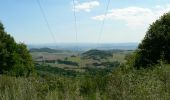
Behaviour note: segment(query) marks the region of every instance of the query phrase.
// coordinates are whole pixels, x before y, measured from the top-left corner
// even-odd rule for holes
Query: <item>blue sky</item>
[[[75,8],[76,12],[77,20],[78,38],[77,42],[82,43],[98,43],[98,39],[100,43],[115,43],[136,42],[140,42],[144,37],[148,27],[153,22],[157,19],[164,13],[170,11],[170,0],[111,0],[108,12],[106,16],[104,16],[106,9],[107,0],[75,0],[76,2]],[[5,25],[6,31],[10,34],[15,38],[17,42],[23,42],[27,44],[57,43],[74,43],[76,42],[74,26],[74,16],[72,0],[39,0],[43,8],[47,18],[49,24],[52,31],[55,36],[55,41],[52,37],[47,27],[43,17],[40,9],[36,0],[0,0],[0,20]],[[99,34],[101,26],[103,20],[105,20],[105,24],[100,39],[99,38]]]

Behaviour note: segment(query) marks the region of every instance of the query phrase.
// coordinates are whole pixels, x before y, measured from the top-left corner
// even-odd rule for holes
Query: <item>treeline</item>
[[[93,66],[105,66],[107,68],[112,68],[120,66],[120,63],[118,61],[114,61],[112,62],[105,62],[97,63],[93,63]]]
[[[59,59],[57,60],[58,64],[63,64],[75,66],[79,66],[80,65],[76,62],[69,61],[65,60],[61,60]]]

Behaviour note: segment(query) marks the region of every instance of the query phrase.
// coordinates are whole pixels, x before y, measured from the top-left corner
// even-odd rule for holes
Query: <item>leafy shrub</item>
[[[150,24],[149,30],[148,30],[144,39],[141,44],[139,44],[137,51],[136,49],[137,54],[135,56],[135,61],[134,66],[138,68],[142,67],[144,68],[148,67],[148,65],[158,64],[160,59],[164,59],[166,62],[170,63],[170,12],[165,14],[163,16],[151,25]]]
[[[17,44],[14,39],[14,38],[10,36],[10,35],[6,33],[2,24],[0,22],[0,73],[2,74],[6,73],[18,76],[27,75],[29,75],[33,70],[33,66],[34,68],[33,64],[31,54],[30,56],[28,49],[27,51],[26,45],[25,45],[22,43]]]

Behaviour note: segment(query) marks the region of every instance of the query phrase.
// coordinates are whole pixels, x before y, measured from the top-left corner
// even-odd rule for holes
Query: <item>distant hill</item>
[[[95,59],[93,60],[105,59],[109,57],[112,57],[113,54],[110,52],[102,50],[90,50],[82,54],[83,58],[88,59]]]
[[[33,52],[42,52],[55,53],[60,53],[65,51],[59,50],[58,50],[47,48],[38,48],[40,49],[36,48],[33,48],[28,51]]]

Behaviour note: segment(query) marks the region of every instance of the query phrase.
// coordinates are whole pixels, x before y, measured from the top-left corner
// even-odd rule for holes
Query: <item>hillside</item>
[[[106,59],[110,57],[112,57],[113,54],[111,52],[100,50],[90,50],[82,54],[83,58],[90,59],[98,60],[101,59]]]
[[[48,48],[32,48],[28,51],[33,52],[42,52],[55,53],[61,53],[65,51],[61,50],[57,50]]]

